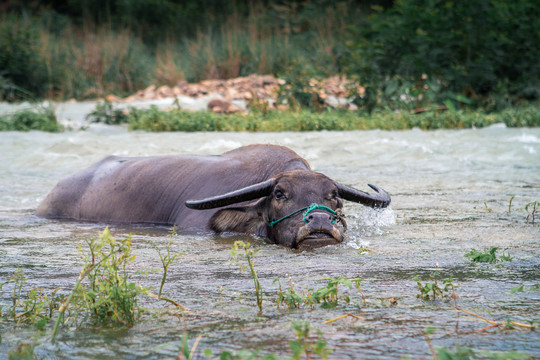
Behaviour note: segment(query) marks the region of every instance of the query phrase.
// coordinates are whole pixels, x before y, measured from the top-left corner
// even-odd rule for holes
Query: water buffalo
[[[346,226],[342,212],[343,200],[353,201],[372,207],[387,207],[391,197],[383,190],[373,185],[369,186],[377,192],[366,193],[339,183],[320,173],[312,171],[306,161],[289,148],[273,145],[249,145],[215,156],[183,155],[143,157],[126,157],[110,156],[91,166],[59,182],[38,207],[36,214],[41,217],[49,218],[111,223],[145,223],[175,225],[181,230],[211,230],[218,233],[229,232],[253,234],[268,238],[273,242],[293,248],[307,249],[342,242]]]

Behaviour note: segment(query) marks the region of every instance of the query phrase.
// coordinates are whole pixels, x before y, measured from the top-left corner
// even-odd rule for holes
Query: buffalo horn
[[[369,184],[367,185],[377,192],[373,194],[364,192],[347,186],[342,184],[337,184],[338,186],[340,196],[345,200],[356,202],[374,208],[382,208],[387,207],[390,203],[391,199],[388,193],[379,187],[374,185]]]
[[[199,200],[188,200],[185,204],[188,208],[202,210],[222,207],[256,199],[269,195],[272,191],[276,181],[275,179],[270,179],[263,182],[259,183],[237,190],[224,194]]]

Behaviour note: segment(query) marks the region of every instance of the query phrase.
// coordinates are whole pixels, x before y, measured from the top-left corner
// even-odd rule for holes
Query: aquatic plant
[[[301,306],[308,306],[312,308],[316,304],[321,304],[322,307],[336,307],[340,300],[349,303],[351,298],[347,295],[340,296],[338,292],[338,287],[341,284],[352,290],[353,284],[361,295],[365,305],[366,303],[365,299],[360,287],[362,278],[348,279],[341,277],[323,279],[328,281],[327,285],[316,290],[309,288],[301,293],[296,292],[294,288],[295,284],[291,276],[289,279],[289,284],[288,289],[283,290],[281,284],[280,279],[276,278],[274,282],[279,284],[276,302],[278,307],[282,304],[286,304],[288,308],[298,308]]]
[[[163,270],[162,278],[159,289],[158,296],[161,297],[163,288],[166,281],[168,269],[171,263],[173,263],[178,257],[183,256],[186,252],[171,254],[170,248],[173,242],[176,235],[176,231],[177,229],[175,225],[170,231],[168,236],[169,240],[167,244],[165,250],[163,254],[159,248],[157,250],[162,264]]]
[[[105,100],[105,101],[96,103],[96,108],[86,116],[86,120],[90,120],[90,122],[97,123],[104,123],[110,125],[117,125],[129,122],[126,112],[118,108],[114,108],[112,102]]]
[[[259,250],[250,249],[251,244],[240,241],[235,241],[230,251],[232,258],[231,263],[235,263],[240,267],[241,271],[248,269],[254,283],[255,292],[257,300],[257,306],[259,307],[259,311],[262,311],[263,298],[263,294],[261,285],[254,265],[253,258]],[[244,257],[247,263],[247,267],[243,264],[239,260]],[[245,251],[242,253],[238,251],[241,248]]]
[[[38,106],[23,110],[10,114],[0,116],[0,131],[24,131],[37,130],[51,132],[59,132],[64,130],[64,127],[58,123],[54,109],[52,105],[48,106]]]
[[[375,253],[376,252],[372,250],[363,245],[362,245],[358,248],[357,253],[358,255],[362,255],[371,253]]]
[[[479,350],[464,346],[458,345],[451,349],[440,347],[434,347],[431,339],[429,335],[435,334],[435,329],[429,327],[424,330],[424,335],[434,359],[437,360],[469,360],[481,358],[482,359],[504,360],[517,359],[527,359],[531,357],[531,355],[511,350],[506,352],[486,350]]]
[[[492,248],[484,250],[484,252],[481,252],[473,248],[463,256],[470,259],[473,262],[477,262],[486,263],[484,262],[494,263],[498,261],[512,261],[513,258],[508,254],[510,253],[505,254],[503,253],[498,259],[496,253],[499,247],[492,247]]]
[[[526,203],[525,209],[527,212],[528,213],[526,219],[528,224],[529,223],[529,219],[532,215],[532,223],[534,226],[535,220],[535,216],[538,211],[539,208],[540,210],[540,202],[536,201],[534,201],[527,204]]]
[[[328,359],[328,356],[332,351],[324,340],[322,332],[318,329],[311,326],[308,321],[296,321],[291,323],[296,339],[289,341],[289,347],[292,352],[290,356],[285,357],[274,354],[267,354],[261,355],[263,348],[255,350],[242,349],[238,351],[223,350],[217,357],[213,357],[213,352],[209,349],[204,350],[204,354],[208,359],[231,360],[276,360],[280,359],[287,360],[300,360],[304,358],[308,360],[314,356],[318,356],[322,359]],[[190,349],[188,345],[188,337],[185,333],[182,339],[182,344],[180,348],[180,355],[176,358],[188,360],[193,358],[195,351],[203,334],[199,335]],[[312,336],[313,332],[316,332],[317,336]]]
[[[525,284],[523,284],[518,287],[512,287],[509,291],[509,293],[514,294],[520,292],[524,292],[524,288]]]
[[[305,321],[292,322],[292,326],[296,336],[296,340],[290,341],[289,345],[293,352],[291,359],[300,360],[304,354],[306,359],[310,359],[312,355],[318,355],[323,359],[328,359],[328,356],[331,352],[331,350],[326,348],[327,343],[322,338],[322,333],[321,331],[310,326],[309,322]],[[309,340],[310,333],[314,330],[317,332],[318,336],[315,343]]]
[[[180,351],[180,355],[175,359],[182,360],[190,360],[194,359],[194,355],[198,345],[202,337],[202,333],[200,334],[199,334],[191,348],[188,346],[188,342],[189,338],[187,334],[185,332],[182,336],[182,340],[181,345],[179,349]]]
[[[512,320],[508,318],[504,321],[500,321],[490,320],[485,317],[474,312],[460,307],[457,301],[458,297],[454,289],[451,296],[454,302],[454,307],[458,312],[462,312],[473,317],[478,320],[488,323],[489,325],[480,329],[479,329],[474,332],[481,332],[486,331],[492,329],[511,330],[519,328],[524,329],[535,329],[538,327],[534,324],[538,322],[534,320],[528,320],[529,324],[524,323]],[[456,329],[457,331],[457,324]]]
[[[5,311],[0,305],[0,317],[14,322],[15,325],[23,324],[30,325],[34,325],[36,329],[43,329],[48,322],[52,319],[55,310],[57,310],[64,299],[64,295],[56,293],[61,289],[57,288],[48,294],[40,287],[29,289],[25,297],[23,297],[23,287],[27,280],[22,269],[18,268],[12,276],[5,282],[0,284],[0,291],[9,283],[13,283],[12,296],[12,306]]]
[[[434,300],[439,297],[441,298],[446,297],[452,296],[455,291],[455,286],[453,283],[453,277],[443,280],[443,287],[440,286],[437,278],[440,273],[441,272],[437,270],[428,276],[434,282],[427,282],[423,284],[417,274],[413,279],[417,284],[418,289],[420,292],[417,296],[417,298],[425,300]]]
[[[97,237],[87,242],[88,250],[79,246],[78,250],[82,255],[84,263],[79,276],[71,292],[58,311],[58,316],[52,333],[51,342],[55,341],[59,325],[64,321],[64,315],[70,304],[73,309],[71,313],[71,321],[79,325],[87,321],[95,322],[101,324],[117,324],[130,326],[134,324],[142,309],[137,304],[137,296],[144,290],[131,280],[131,275],[127,270],[127,266],[137,257],[131,254],[131,235],[119,241],[112,237],[108,227]],[[82,282],[88,277],[88,283]]]
[[[36,353],[35,352],[36,343],[22,343],[18,345],[16,349],[11,351],[7,354],[9,360],[33,360],[38,358]]]
[[[238,351],[229,351],[225,350],[221,352],[220,357],[215,359],[224,360],[278,360],[279,358],[274,354],[270,354],[260,355],[261,349],[253,351],[245,349],[242,349]],[[212,354],[210,350],[209,350],[204,353],[210,358]]]
[[[532,357],[528,354],[515,351],[502,351],[480,350],[458,345],[453,349],[449,349],[440,347],[436,347],[436,352],[435,359],[446,360],[454,360],[485,359],[499,360],[506,359],[504,360],[519,359],[528,359]]]
[[[511,196],[509,202],[508,213],[507,211],[508,215],[510,215],[512,206],[512,202],[515,197],[516,196]]]

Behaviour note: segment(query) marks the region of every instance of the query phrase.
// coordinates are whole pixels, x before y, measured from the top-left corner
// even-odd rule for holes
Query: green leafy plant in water
[[[280,359],[274,354],[270,354],[260,355],[261,349],[253,351],[247,349],[243,349],[238,351],[230,351],[226,350],[222,351],[219,357],[214,359],[225,360],[276,360]],[[209,359],[213,355],[211,350],[207,349],[204,353]]]
[[[512,287],[509,292],[512,294],[514,294],[520,292],[524,292],[524,288],[525,284],[520,285],[522,286],[516,287]]]
[[[461,346],[456,346],[453,350],[445,348],[437,348],[437,353],[435,358],[439,360],[459,360],[482,359],[502,360],[517,359],[527,359],[531,357],[530,355],[523,353],[515,351],[509,351],[505,352],[485,350],[478,350],[467,347]]]
[[[312,292],[308,290],[308,298],[312,299],[317,303],[322,303],[322,307],[333,307],[337,306],[339,300],[342,299],[347,303],[351,302],[350,301],[350,297],[346,295],[339,296],[338,292],[338,288],[339,284],[346,286],[351,290],[354,283],[358,291],[362,294],[360,287],[361,279],[348,279],[341,277],[336,278],[332,278],[328,279],[328,283],[326,287],[324,287]]]
[[[26,295],[26,299],[23,299],[23,287],[27,280],[22,269],[18,268],[14,274],[10,278],[7,282],[0,284],[0,290],[2,290],[3,286],[9,283],[13,283],[12,296],[12,306],[6,312],[2,312],[2,308],[0,305],[0,318],[14,321],[16,325],[22,324],[33,325],[38,329],[43,329],[47,323],[52,319],[54,311],[58,309],[65,296],[56,294],[59,289],[53,290],[51,294],[46,294],[41,287],[33,288],[28,291]]]
[[[136,283],[131,281],[130,275],[127,271],[127,265],[135,259],[136,255],[131,255],[131,235],[119,241],[112,237],[107,227],[97,241],[92,240],[89,244],[90,252],[85,254],[85,263],[91,265],[101,261],[101,266],[93,268],[88,275],[89,281],[88,288],[80,287],[78,294],[88,310],[92,313],[95,320],[101,323],[119,323],[133,325],[137,317],[137,295],[141,292]]]
[[[119,241],[112,237],[107,227],[97,239],[93,239],[88,242],[88,250],[83,249],[80,245],[78,250],[82,253],[84,263],[79,276],[73,289],[60,308],[51,339],[54,343],[60,322],[64,322],[64,315],[69,306],[72,306],[71,319],[74,323],[80,325],[88,320],[102,324],[123,325],[132,326],[142,310],[137,303],[137,296],[144,290],[131,280],[131,276],[127,270],[128,264],[132,262],[136,256],[131,254],[131,235]],[[89,282],[82,283],[87,277]]]
[[[184,255],[186,253],[179,253],[171,254],[171,250],[170,248],[174,240],[176,233],[177,227],[172,227],[168,236],[169,240],[166,246],[164,254],[160,249],[157,249],[162,265],[163,269],[163,273],[158,294],[158,297],[161,297],[163,288],[166,281],[168,269],[171,263],[172,263],[179,257]]]
[[[512,206],[512,202],[515,197],[516,196],[511,196],[509,201],[508,212],[507,212],[510,216]]]
[[[247,269],[252,277],[254,284],[257,301],[257,306],[259,307],[259,311],[262,311],[263,295],[262,289],[254,264],[253,259],[259,250],[255,250],[250,248],[251,244],[240,241],[235,241],[230,251],[231,256],[232,254],[232,259],[231,263],[236,263],[240,268],[242,272]],[[247,266],[240,262],[241,257],[245,259],[247,263]],[[243,253],[239,251],[241,247],[244,250]]]
[[[374,251],[370,249],[363,245],[362,245],[358,248],[357,253],[358,255],[362,255],[367,254],[374,253]]]
[[[492,247],[491,249],[487,249],[481,252],[473,248],[467,253],[464,256],[474,262],[490,263],[494,263],[498,261],[512,261],[513,258],[508,254],[510,253],[505,254],[503,253],[498,259],[496,253],[499,247]]]
[[[86,120],[91,120],[91,122],[98,123],[104,123],[110,125],[117,125],[129,122],[129,117],[123,110],[113,107],[113,104],[109,101],[106,100],[102,103],[97,103],[95,109],[86,116]]]
[[[528,224],[530,218],[532,221],[533,226],[535,222],[535,218],[536,214],[540,208],[540,202],[536,201],[534,201],[527,204],[526,203],[525,209],[527,212],[528,213],[526,218],[527,222]]]
[[[483,359],[503,360],[516,359],[526,359],[530,358],[530,355],[514,351],[500,352],[502,351],[478,350],[464,346],[457,345],[454,349],[449,349],[441,347],[433,347],[431,338],[428,336],[434,333],[434,328],[429,327],[424,331],[424,335],[435,360],[460,360]]]
[[[278,282],[279,286],[277,302],[278,307],[284,303],[290,308],[298,308],[303,305],[312,307],[316,304],[321,304],[322,307],[336,307],[341,299],[347,303],[349,303],[351,298],[347,295],[339,296],[338,289],[339,285],[342,284],[352,290],[353,284],[359,293],[360,293],[365,305],[366,301],[360,287],[362,279],[361,278],[353,279],[347,279],[342,277],[332,278],[327,278],[328,282],[326,286],[318,289],[317,290],[309,289],[301,293],[296,292],[294,288],[295,284],[291,277],[289,277],[289,287],[285,290],[282,289],[281,283],[279,278],[274,279],[274,283]]]
[[[26,109],[7,115],[0,116],[0,131],[24,131],[37,130],[51,132],[58,132],[63,131],[64,127],[58,122],[52,105],[47,107],[39,106],[32,109]]]
[[[299,321],[291,323],[297,339],[289,341],[289,346],[292,351],[292,355],[283,357],[273,354],[260,355],[262,348],[255,350],[244,349],[236,351],[223,350],[218,357],[212,357],[213,353],[209,348],[204,351],[204,355],[209,359],[230,360],[276,360],[280,359],[287,360],[297,360],[304,359],[308,360],[317,355],[322,359],[327,359],[332,350],[327,347],[327,343],[323,340],[323,335],[321,331],[312,327],[307,321]],[[177,359],[184,359],[188,360],[193,358],[194,350],[196,348],[201,335],[195,341],[190,351],[189,349],[187,335],[185,335],[182,340],[181,354]],[[314,331],[318,334],[314,337],[312,335]]]
[[[422,283],[419,277],[417,275],[412,279],[417,282],[417,287],[420,292],[417,296],[417,298],[425,300],[434,300],[439,297],[439,298],[448,297],[452,296],[455,290],[455,286],[453,283],[453,278],[451,277],[443,281],[442,287],[440,286],[437,278],[440,273],[441,272],[437,270],[428,276],[433,282]]]
[[[279,308],[281,304],[285,303],[289,308],[296,308],[300,307],[303,303],[307,303],[307,298],[301,294],[297,293],[294,288],[295,284],[292,278],[293,277],[289,277],[289,285],[287,290],[283,290],[281,284],[280,279],[276,278],[273,283],[275,284],[277,282],[279,286],[278,292],[278,296],[276,300],[278,308]]]
[[[323,359],[328,359],[328,356],[331,352],[331,350],[326,348],[327,343],[322,338],[322,332],[310,326],[310,325],[307,321],[293,322],[292,326],[297,338],[296,340],[288,342],[293,353],[290,359],[299,360],[305,355],[306,359],[310,359],[312,355],[318,355]],[[315,342],[310,341],[309,338],[310,334],[313,330],[317,330],[318,336]]]
[[[34,343],[22,343],[17,346],[17,349],[13,350],[8,353],[8,359],[11,360],[33,360],[38,358],[36,354],[35,355],[35,350],[36,344]]]

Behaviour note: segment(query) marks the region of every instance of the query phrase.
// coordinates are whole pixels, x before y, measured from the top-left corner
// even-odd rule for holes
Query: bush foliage
[[[131,109],[127,119],[130,129],[135,130],[158,131],[246,131],[250,132],[259,131],[310,131],[333,130],[369,130],[373,129],[396,130],[419,128],[424,130],[469,128],[476,127],[480,128],[498,123],[503,123],[510,127],[527,127],[540,126],[540,109],[537,105],[517,108],[509,108],[500,112],[488,114],[482,111],[468,111],[460,110],[440,112],[434,111],[427,111],[421,114],[405,113],[396,113],[392,111],[377,111],[370,114],[356,112],[345,110],[330,110],[323,112],[312,112],[308,110],[282,112],[278,111],[259,112],[255,111],[245,114],[220,115],[205,111],[195,112],[179,110],[161,111],[154,107],[150,109]]]
[[[540,19],[535,15],[536,1],[479,0],[454,2],[443,0],[431,0],[413,1],[398,0],[390,10],[379,8],[370,18],[364,18],[354,27],[355,37],[348,42],[349,55],[347,66],[348,73],[357,77],[366,87],[365,95],[358,100],[368,111],[377,105],[400,103],[409,107],[420,107],[431,101],[446,103],[450,106],[479,105],[489,110],[498,109],[515,104],[522,100],[531,100],[540,98],[540,45]]]
[[[59,132],[64,130],[64,127],[58,123],[53,107],[39,107],[34,109],[27,109],[11,114],[0,116],[0,131],[23,131],[38,130],[52,132]]]

